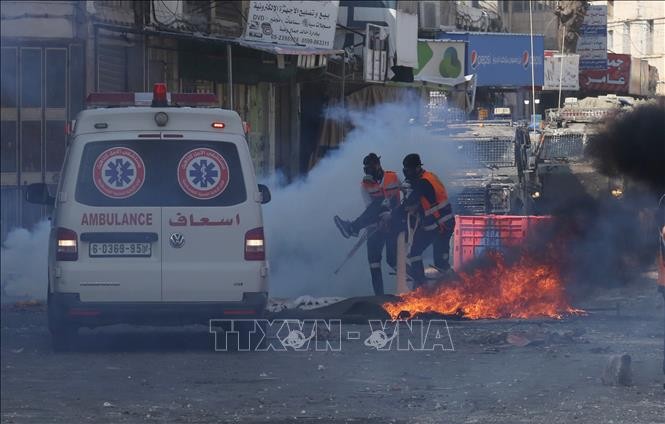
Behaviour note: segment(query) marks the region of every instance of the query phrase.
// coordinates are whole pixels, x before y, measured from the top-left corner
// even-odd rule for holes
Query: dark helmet
[[[370,153],[363,159],[364,171],[366,175],[370,175],[377,181],[381,181],[383,177],[384,173],[380,163],[380,157],[374,153]]]
[[[415,153],[411,153],[406,156],[403,160],[403,167],[406,168],[417,168],[418,166],[422,166],[422,163],[419,155]]]
[[[363,165],[367,166],[368,165],[380,165],[380,157],[378,156],[374,153],[371,153],[364,157],[363,161]]]
[[[403,173],[406,180],[412,182],[419,178],[422,173],[422,163],[418,154],[414,153],[406,155],[403,161]]]

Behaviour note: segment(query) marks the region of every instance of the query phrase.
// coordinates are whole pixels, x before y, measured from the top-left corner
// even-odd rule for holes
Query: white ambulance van
[[[218,319],[257,317],[261,315],[267,301],[268,277],[261,205],[271,200],[268,188],[257,184],[242,121],[236,112],[207,106],[218,104],[215,95],[167,93],[165,84],[156,84],[153,93],[93,93],[88,98],[88,108],[79,114],[74,124],[56,193],[52,197],[45,184],[29,185],[25,199],[34,203],[53,204],[48,273],[48,318],[54,349],[66,348],[81,327],[94,327],[118,323],[176,325]]]

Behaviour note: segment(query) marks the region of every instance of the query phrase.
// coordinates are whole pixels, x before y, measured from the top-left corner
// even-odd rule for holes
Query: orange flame
[[[472,319],[491,318],[525,318],[548,317],[560,319],[564,314],[580,314],[585,311],[574,308],[569,304],[558,268],[552,263],[541,263],[530,256],[522,256],[513,264],[508,265],[502,255],[498,253],[488,254],[492,266],[474,270],[470,273],[460,273],[455,281],[443,282],[435,289],[421,288],[401,296],[399,301],[382,305],[394,320],[399,316],[400,312],[407,311],[413,316],[418,313],[435,312],[447,315],[460,314],[464,317]]]

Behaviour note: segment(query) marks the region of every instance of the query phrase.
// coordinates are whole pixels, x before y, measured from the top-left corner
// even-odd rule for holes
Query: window
[[[0,172],[17,172],[17,121],[8,121],[2,120],[0,126]]]
[[[61,108],[66,107],[66,73],[67,51],[64,49],[46,49],[46,107]]]
[[[480,8],[480,1],[478,0],[472,0],[471,5],[472,7],[476,8]]]
[[[60,170],[64,156],[65,148],[65,121],[57,121],[46,121],[45,126],[45,150],[46,172],[58,172]]]
[[[42,82],[41,55],[41,48],[21,48],[21,107],[42,107],[41,92]]]
[[[1,106],[13,108],[17,106],[17,48],[1,48],[0,76],[2,74],[1,95]]]
[[[607,41],[607,47],[608,51],[613,51],[613,45],[614,31],[612,30],[608,30]]]
[[[502,9],[504,13],[509,13],[510,5],[510,1],[508,0],[503,0],[502,3]]]
[[[41,147],[41,121],[25,121],[21,123],[21,167],[23,172],[41,172],[41,160],[42,156]]]
[[[79,170],[75,197],[78,202],[93,206],[231,206],[245,202],[247,198],[242,167],[237,149],[233,143],[213,141],[161,140],[157,142],[119,141],[107,141],[88,143],[84,149]],[[105,196],[95,185],[93,178],[93,169],[95,162],[101,153],[113,147],[126,147],[136,152],[144,163],[145,172],[144,183],[134,195],[124,199],[115,199]],[[191,149],[204,148],[212,149],[219,153],[227,163],[229,172],[228,186],[219,195],[208,200],[200,200],[189,196],[180,186],[177,175],[178,165],[182,157]]]
[[[646,54],[651,55],[655,53],[654,50],[654,20],[649,20],[647,21],[646,48]]]
[[[84,110],[85,86],[85,69],[84,50],[81,45],[71,45],[69,54],[70,62],[70,74],[69,78],[70,96],[70,114],[69,119],[73,119],[79,111]]]

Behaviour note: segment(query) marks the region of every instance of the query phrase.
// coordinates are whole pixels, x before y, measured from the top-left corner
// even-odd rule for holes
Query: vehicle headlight
[[[614,188],[610,190],[611,195],[615,198],[621,198],[623,195],[623,190],[620,188]]]
[[[538,191],[536,191],[532,193],[531,196],[533,199],[537,199],[541,197],[541,193]]]

